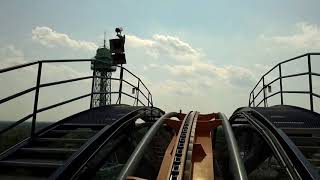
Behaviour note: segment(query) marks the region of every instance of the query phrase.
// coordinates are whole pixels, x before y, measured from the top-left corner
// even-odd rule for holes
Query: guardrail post
[[[140,84],[140,80],[141,81],[139,77],[138,80],[138,84],[137,89],[136,102],[137,107],[138,106],[139,100]]]
[[[153,107],[153,101],[151,93],[150,92],[151,102],[151,107]]]
[[[267,107],[266,98],[265,85],[265,79],[263,75],[262,79],[263,85],[263,95],[264,107]]]
[[[95,76],[96,68],[94,68],[93,68],[92,83],[91,94],[90,109],[93,108],[93,103],[94,99],[93,101],[94,92],[94,88]],[[95,67],[95,61],[93,61],[94,65],[94,67]]]
[[[309,87],[310,103],[310,110],[313,111],[314,111],[313,104],[313,95],[312,80],[312,76],[311,61],[311,57],[309,53],[308,56],[308,67],[309,83]]]
[[[119,104],[121,104],[121,100],[122,90],[123,76],[123,68],[121,63],[120,72],[120,78],[119,91],[119,95],[118,100],[119,98]]]
[[[42,64],[41,60],[38,65],[37,79],[35,93],[34,105],[33,112],[32,120],[31,133],[31,137],[33,137],[35,133],[36,120],[37,114],[37,110],[39,95],[40,84],[41,78]]]
[[[252,102],[254,108],[255,106],[255,98],[254,91],[253,89],[252,94],[253,99]]]
[[[282,85],[282,75],[281,64],[279,64],[279,75],[280,89],[281,104],[282,106],[283,104],[283,93],[282,90],[283,92]]]

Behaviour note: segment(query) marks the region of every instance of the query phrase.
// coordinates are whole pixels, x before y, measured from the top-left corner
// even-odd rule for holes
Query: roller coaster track
[[[291,179],[319,179],[319,175],[317,171],[319,168],[317,154],[320,150],[318,141],[314,141],[319,138],[320,116],[319,114],[301,108],[290,106],[275,106],[266,108],[262,107],[248,108],[241,108],[236,111],[230,119],[230,122],[235,130],[239,128],[239,132],[235,134],[237,135],[241,134],[241,130],[250,129],[249,131],[254,131],[261,135],[271,149],[282,166]],[[243,158],[246,166],[247,173],[249,173],[263,161],[267,158],[263,155],[264,151],[258,148],[252,148],[251,151],[255,153]],[[248,136],[244,141],[239,142],[249,144],[254,140]],[[239,151],[249,151],[244,149],[243,149]]]
[[[320,54],[314,53],[309,53],[281,63],[271,69],[279,68],[280,76],[269,83],[265,82],[265,74],[250,94],[249,107],[238,108],[229,119],[222,113],[202,114],[196,111],[191,111],[187,113],[177,112],[166,113],[153,105],[152,95],[139,78],[123,67],[117,67],[138,79],[138,86],[122,79],[113,78],[111,80],[125,83],[137,91],[136,97],[119,89],[119,92],[97,92],[103,94],[108,93],[118,95],[116,104],[88,109],[57,121],[39,130],[36,128],[37,114],[86,97],[93,96],[93,92],[42,108],[38,108],[38,97],[41,88],[78,81],[97,78],[93,76],[82,77],[49,83],[41,83],[42,64],[49,63],[74,62],[91,62],[96,60],[45,60],[4,69],[0,69],[0,74],[23,68],[37,65],[38,71],[36,86],[1,99],[0,104],[8,102],[30,92],[35,92],[33,112],[0,130],[0,136],[4,135],[27,120],[32,118],[30,136],[8,148],[0,154],[0,179],[97,179],[101,178],[118,179],[168,179],[172,180],[189,179],[237,179],[241,180],[254,179],[254,175],[259,174],[258,179],[262,178],[262,174],[256,173],[263,167],[270,177],[274,179],[319,179],[320,165],[320,115],[314,111],[315,107],[314,98],[320,97],[312,88],[312,76],[320,76],[320,74],[311,71],[311,56]],[[302,75],[308,75],[309,81],[309,91],[286,91],[282,89],[282,79]],[[302,57],[308,57],[308,72],[282,76],[282,64]],[[292,106],[284,105],[283,94],[288,93],[309,94],[310,110]],[[265,91],[267,87],[276,81],[280,81],[280,91],[269,95]],[[268,107],[267,99],[280,94],[281,105]],[[126,105],[121,103],[121,94],[134,100],[133,105]],[[255,94],[255,90],[262,81],[262,89]],[[262,100],[256,102],[258,96],[263,96]],[[141,91],[141,86],[145,86],[146,92]],[[262,104],[266,107],[253,107]],[[139,119],[143,124],[136,123]]]
[[[155,122],[165,112],[153,106],[152,95],[143,82],[138,77],[122,66],[116,66],[120,70],[120,74],[126,73],[132,78],[137,80],[138,84],[135,85],[123,79],[111,78],[112,81],[119,81],[119,91],[111,92],[97,92],[100,94],[106,94],[119,95],[116,104],[94,108],[92,106],[87,110],[73,115],[41,128],[37,128],[37,115],[42,112],[88,97],[92,98],[95,92],[90,93],[41,108],[38,108],[38,101],[41,88],[90,79],[97,78],[96,76],[88,76],[47,83],[41,83],[42,66],[45,64],[72,62],[80,63],[97,62],[101,62],[99,60],[89,59],[72,59],[68,60],[43,60],[11,67],[0,70],[1,75],[26,68],[37,68],[36,84],[35,86],[4,98],[0,99],[0,104],[6,103],[19,98],[24,95],[33,92],[35,96],[34,101],[33,112],[1,129],[0,136],[7,137],[11,136],[11,131],[31,118],[32,119],[30,131],[30,135],[0,153],[0,179],[83,179],[95,173],[105,159],[108,159],[117,147],[121,145],[124,141],[130,139],[129,143],[133,143],[134,138],[133,133],[144,127],[135,123],[139,118],[147,124]],[[135,97],[121,88],[123,83],[135,89]],[[122,104],[121,95],[125,95],[134,101],[133,105]]]
[[[118,136],[125,134],[125,130],[139,118],[143,119],[147,122],[152,122],[153,117],[159,117],[163,112],[157,108],[143,107],[135,107],[118,105],[107,107],[101,107],[88,110],[72,116],[53,124],[46,128],[36,133],[34,137],[25,140],[6,151],[1,154],[0,159],[1,172],[3,173],[0,177],[5,178],[12,176],[16,179],[20,177],[12,173],[17,172],[17,169],[22,168],[27,172],[21,175],[21,179],[26,178],[24,175],[30,178],[67,179],[73,179],[79,176],[84,177],[91,173],[109,153],[112,148],[110,142]]]

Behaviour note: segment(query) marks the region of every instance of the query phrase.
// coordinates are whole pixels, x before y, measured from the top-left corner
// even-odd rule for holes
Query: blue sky
[[[313,51],[319,51],[320,45],[320,15],[318,9],[320,2],[315,0],[303,1],[299,0],[239,1],[174,1],[170,0],[156,1],[130,1],[126,0],[108,1],[101,0],[91,1],[78,0],[60,1],[38,0],[30,1],[2,0],[0,4],[0,60],[5,67],[16,63],[41,59],[76,58],[92,58],[95,53],[94,48],[102,45],[103,32],[106,31],[107,37],[114,38],[114,27],[122,26],[127,37],[126,49],[127,53],[128,68],[141,77],[152,91],[156,105],[168,111],[187,110],[199,110],[205,113],[221,111],[229,115],[238,107],[247,105],[248,94],[261,75],[278,62],[294,56]],[[64,66],[58,70],[62,75],[71,68],[74,76],[81,74],[90,74],[90,70],[84,65]],[[19,80],[12,76],[11,84],[15,81],[20,85]],[[48,74],[49,80],[55,73],[56,69],[51,69],[53,75]],[[10,91],[8,86],[7,90],[2,90],[8,96]],[[16,102],[25,107],[29,106]]]

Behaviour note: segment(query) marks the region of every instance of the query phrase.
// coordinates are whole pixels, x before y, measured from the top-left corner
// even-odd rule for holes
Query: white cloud
[[[160,91],[156,93],[158,94],[173,95],[185,96],[192,95],[198,91],[194,88],[193,83],[191,86],[188,82],[184,81],[166,80],[158,84],[156,84],[156,88],[153,88],[158,90]]]
[[[13,45],[6,45],[1,47],[0,48],[0,52],[1,68],[4,68],[20,64],[27,63],[27,62],[24,57],[24,53],[20,50],[18,49]],[[31,68],[27,68],[25,69],[29,69]]]
[[[296,26],[298,32],[292,35],[276,36],[270,37],[272,38],[265,37],[265,35],[260,36],[265,39],[270,39],[274,42],[276,43],[294,47],[299,48],[320,48],[320,28],[318,25],[314,24],[302,23],[297,23]]]
[[[138,37],[134,35],[126,35],[126,44],[130,45],[128,46],[137,47],[152,47],[154,43],[154,41],[146,39],[143,39]]]
[[[3,57],[9,57],[7,58],[15,57],[13,58],[19,57],[23,57],[24,55],[24,53],[16,48],[14,45],[7,45],[0,48],[0,56]]]
[[[153,63],[144,65],[143,68],[146,71],[153,71],[156,69],[161,69],[168,72],[176,77],[170,77],[172,78],[177,78],[190,79],[195,82],[200,79],[208,81],[206,82],[202,82],[201,85],[207,86],[214,81],[218,80],[233,86],[239,87],[253,86],[256,79],[254,73],[250,69],[243,67],[231,65],[227,65],[221,66],[205,62],[206,58],[201,52],[187,43],[176,37],[156,34],[149,39],[145,39],[131,35],[127,35],[127,40],[126,44],[131,47],[145,48],[144,54],[150,54],[161,59],[168,59],[167,55],[179,61],[173,61],[169,63],[166,61],[159,61],[157,64]],[[169,84],[170,92],[178,83],[171,82],[161,82],[161,83]],[[183,83],[182,86],[186,86]]]
[[[132,35],[126,35],[126,40],[127,38],[126,44],[129,46],[137,48],[141,48],[142,47],[146,49],[146,53],[151,56],[156,58],[160,56],[169,56],[177,60],[197,60],[201,55],[200,51],[195,49],[191,47],[191,45],[179,39],[178,37],[165,35],[156,34],[154,35],[153,35],[151,39],[145,39]]]
[[[74,49],[78,49],[92,51],[96,50],[98,46],[95,43],[86,41],[76,40],[71,38],[66,34],[57,32],[52,29],[48,27],[42,26],[44,27],[35,27],[32,31],[32,39],[39,42],[44,45],[50,47],[60,46],[73,48]]]
[[[207,80],[218,80],[233,86],[242,87],[252,86],[255,80],[255,76],[253,72],[252,72],[248,69],[243,67],[230,65],[224,66],[219,67],[219,66],[213,64],[197,61],[187,65],[168,65],[164,66],[170,73],[177,76],[184,77],[199,79],[206,77]],[[157,66],[160,67],[162,66]]]
[[[37,65],[33,65],[27,67],[3,73],[0,76],[0,84],[4,84],[1,89],[0,99],[4,98],[34,86],[36,82]],[[77,82],[45,88],[41,89],[39,104],[39,108],[69,99],[90,92],[91,86],[90,80],[86,80]],[[32,106],[34,98],[33,93],[29,93],[1,105],[0,112],[0,120],[17,120],[32,112]],[[51,82],[61,80],[79,77],[87,76],[91,74],[91,72],[81,72],[74,68],[68,65],[58,63],[60,64],[44,64],[42,68],[41,83]],[[1,68],[9,67],[29,62],[25,57],[24,52],[20,50],[13,45],[8,45],[0,47],[0,56]],[[59,116],[64,117],[71,115],[73,113],[79,112],[79,108],[81,109],[87,107],[89,103],[85,104],[77,104],[77,106],[69,108],[68,111],[63,111],[59,113]],[[45,118],[39,118],[42,120],[56,120],[51,117],[56,117],[57,114],[51,111],[48,111]],[[77,67],[82,66],[79,63]],[[84,66],[88,66],[88,64],[83,64]],[[19,111],[15,110],[19,109]]]

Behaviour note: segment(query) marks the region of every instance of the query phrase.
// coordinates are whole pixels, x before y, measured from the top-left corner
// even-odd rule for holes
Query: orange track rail
[[[212,136],[211,134],[212,130],[222,124],[222,121],[218,119],[217,113],[207,114],[198,114],[194,117],[198,118],[193,122],[196,122],[195,134],[193,143],[193,147],[191,161],[191,171],[189,175],[190,179],[214,179],[214,150],[212,147]],[[182,129],[181,125],[186,115],[187,114],[180,113],[178,117],[179,120],[171,119],[166,119],[166,125],[174,129],[176,133],[175,134],[167,148],[161,166],[158,176],[158,180],[168,179],[170,177],[171,169],[175,151],[177,146],[178,138],[180,134]],[[184,177],[180,176],[178,179],[182,179]],[[187,156],[186,152],[183,156]]]

